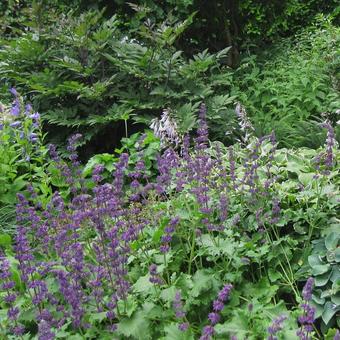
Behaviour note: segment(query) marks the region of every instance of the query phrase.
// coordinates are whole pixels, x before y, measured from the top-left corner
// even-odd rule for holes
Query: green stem
[[[190,255],[189,262],[188,273],[190,276],[191,272],[191,268],[194,255],[195,245],[196,239],[195,234],[195,230],[194,230],[192,235],[192,239]]]

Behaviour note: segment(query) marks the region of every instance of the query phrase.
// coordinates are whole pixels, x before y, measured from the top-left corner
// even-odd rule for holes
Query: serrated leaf
[[[131,318],[125,318],[119,322],[117,332],[122,335],[126,337],[132,337],[133,339],[137,339],[144,340],[151,339],[150,332],[150,321],[146,317],[145,313],[142,311],[136,311]]]
[[[133,286],[134,291],[135,291],[142,294],[149,294],[154,289],[153,285],[149,280],[150,276],[148,275],[144,276],[142,276],[137,280]]]
[[[179,331],[178,324],[174,323],[171,323],[171,324],[164,327],[164,330],[166,334],[164,338],[162,339],[167,340],[193,340],[194,338],[189,328],[186,332]]]

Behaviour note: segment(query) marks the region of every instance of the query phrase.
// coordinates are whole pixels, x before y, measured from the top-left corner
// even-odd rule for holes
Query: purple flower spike
[[[315,319],[315,308],[308,304],[312,297],[312,291],[314,283],[314,280],[311,276],[307,281],[303,289],[303,290],[302,294],[305,302],[301,304],[301,306],[303,313],[300,317],[299,315],[298,321],[300,325],[300,329],[296,333],[299,338],[303,340],[309,340],[310,338],[310,334],[313,330],[313,326]]]
[[[18,99],[16,99],[12,105],[11,110],[11,114],[14,116],[19,116],[20,114],[20,103]]]
[[[51,340],[55,339],[55,335],[51,330],[51,328],[48,322],[44,320],[41,320],[38,327],[38,336],[39,340]]]
[[[18,95],[18,94],[17,90],[13,87],[10,89],[10,93],[14,96],[17,97]]]
[[[314,283],[314,280],[311,276],[307,281],[303,289],[302,294],[305,301],[310,301],[312,297],[312,291]]]
[[[172,240],[173,233],[175,232],[175,227],[178,225],[179,221],[179,217],[174,217],[176,218],[172,218],[168,225],[164,230],[165,232],[161,239],[162,244],[160,248],[160,251],[163,253],[167,253],[170,249],[170,244]]]
[[[155,285],[159,284],[159,285],[163,283],[163,280],[162,280],[157,272],[157,265],[155,264],[151,264],[149,268],[149,272],[150,276],[149,281],[152,283],[157,284]]]
[[[276,334],[281,330],[283,329],[283,323],[287,318],[287,316],[283,315],[281,315],[274,319],[272,323],[268,328],[268,333],[269,335],[267,339],[270,340],[277,340]]]
[[[214,327],[209,325],[207,326],[205,326],[203,330],[202,337],[201,335],[200,340],[208,340],[212,339],[213,334],[214,336],[215,331]]]
[[[233,287],[231,284],[226,284],[218,294],[218,298],[214,301],[213,302],[213,312],[208,315],[208,318],[210,322],[210,325],[204,327],[202,335],[199,340],[210,340],[215,331],[214,327],[220,320],[220,312],[223,310],[225,302],[229,299],[230,292]]]

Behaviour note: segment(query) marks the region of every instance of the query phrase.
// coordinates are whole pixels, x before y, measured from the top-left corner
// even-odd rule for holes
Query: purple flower
[[[150,276],[149,280],[150,282],[155,284],[159,284],[159,285],[163,283],[163,280],[162,280],[157,272],[157,265],[155,264],[151,264],[149,268],[149,272]]]
[[[337,328],[336,333],[333,339],[334,340],[340,340],[340,330],[338,329]]]
[[[205,326],[203,330],[202,337],[201,335],[200,340],[208,340],[212,339],[213,334],[214,336],[215,331],[214,327],[209,325],[207,326]]]
[[[312,297],[312,292],[314,284],[314,280],[311,276],[307,281],[303,289],[302,294],[305,301],[310,301]]]
[[[178,329],[183,332],[185,332],[189,327],[189,323],[187,322],[183,322],[182,324],[181,322],[178,326]]]
[[[217,299],[213,301],[213,311],[215,312],[209,313],[208,318],[210,322],[210,325],[206,326],[203,330],[202,337],[201,335],[200,340],[210,340],[215,331],[214,327],[220,320],[220,312],[223,310],[225,302],[229,299],[230,292],[233,287],[231,284],[226,284],[218,294],[218,295]]]
[[[21,122],[19,121],[15,121],[11,123],[10,124],[11,127],[16,128],[21,126]]]
[[[29,118],[34,120],[37,121],[40,119],[40,114],[37,112],[34,113],[30,115],[29,114]]]
[[[228,300],[230,293],[230,292],[233,287],[231,284],[226,284],[228,285],[225,285],[221,291],[220,291],[218,295],[218,299],[224,302]]]
[[[20,114],[20,103],[18,99],[16,99],[13,103],[11,109],[11,114],[14,116],[19,116]]]
[[[218,313],[214,312],[210,313],[209,312],[208,318],[212,326],[216,325],[220,320],[220,315]]]
[[[96,164],[92,173],[92,178],[94,182],[98,183],[102,181],[102,175],[101,175],[105,169],[103,165],[99,164]]]
[[[49,323],[47,321],[43,320],[41,320],[38,326],[38,339],[41,340],[51,340],[55,339],[55,334],[51,331],[51,327]]]
[[[303,289],[303,290],[302,294],[305,301],[305,302],[301,304],[301,309],[302,307],[303,314],[298,317],[298,321],[300,325],[300,329],[296,333],[299,338],[303,340],[309,340],[310,338],[309,334],[313,331],[313,326],[315,319],[315,308],[311,306],[307,303],[311,300],[312,296],[312,291],[314,283],[314,280],[311,276],[307,281]]]
[[[283,328],[283,323],[287,318],[287,316],[283,315],[281,315],[274,319],[272,323],[268,328],[268,333],[269,335],[267,339],[270,340],[277,340],[276,334]]]
[[[10,92],[13,96],[18,97],[18,92],[17,91],[13,86],[11,89],[10,87]]]
[[[17,307],[10,307],[7,312],[7,314],[8,318],[12,321],[16,321],[17,317],[18,319],[19,312],[19,308]]]
[[[173,308],[175,312],[176,317],[180,319],[185,317],[185,313],[183,310],[183,305],[181,299],[181,293],[180,291],[176,291],[175,298],[173,302]]]
[[[170,244],[172,240],[172,236],[175,230],[175,228],[178,224],[179,222],[179,218],[177,217],[170,219],[169,225],[164,229],[165,233],[162,237],[161,240],[162,246],[161,244],[160,251],[163,253],[165,253],[169,251],[170,249]]]
[[[25,328],[24,326],[18,324],[12,328],[12,330],[13,334],[19,337],[20,337],[24,334]]]

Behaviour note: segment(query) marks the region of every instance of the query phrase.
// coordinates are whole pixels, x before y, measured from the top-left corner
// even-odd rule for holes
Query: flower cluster
[[[213,301],[213,312],[209,313],[208,318],[210,322],[210,325],[205,326],[203,330],[202,335],[199,340],[210,340],[214,334],[215,332],[214,326],[220,321],[220,314],[224,307],[225,303],[229,298],[230,292],[231,291],[233,287],[231,284],[226,284],[223,288],[218,294],[218,298],[217,299]]]
[[[181,299],[182,299],[180,291],[176,291],[175,297],[173,303],[173,307],[177,319],[181,320],[181,321],[178,326],[179,330],[183,331],[183,332],[187,330],[189,328],[189,324],[186,320],[185,322],[185,317],[186,315],[183,309],[183,305]]]
[[[314,280],[311,276],[307,281],[303,289],[302,293],[304,301],[301,306],[303,313],[298,319],[300,324],[300,328],[297,332],[298,337],[303,340],[307,340],[311,339],[310,334],[313,330],[313,326],[315,319],[315,308],[310,305],[309,302],[312,297],[312,291],[314,283]]]
[[[268,327],[268,332],[269,336],[268,336],[267,340],[276,340],[278,339],[276,335],[279,331],[283,329],[283,323],[287,318],[287,316],[285,315],[281,315],[279,316],[273,320],[272,324]]]
[[[151,264],[149,268],[149,272],[150,276],[149,281],[154,284],[158,284],[159,285],[163,283],[163,281],[159,274],[157,272],[157,265],[155,264]]]
[[[156,118],[152,120],[150,127],[153,130],[156,137],[160,138],[161,142],[161,147],[165,147],[173,144],[177,147],[181,141],[181,137],[179,133],[177,124],[175,120],[170,116],[170,109],[164,109],[160,121]]]
[[[175,227],[178,225],[179,221],[179,217],[175,217],[170,220],[169,225],[165,227],[164,231],[165,233],[161,238],[161,244],[162,242],[160,249],[161,253],[167,253],[170,249],[170,244],[172,240],[173,235],[175,231]]]

